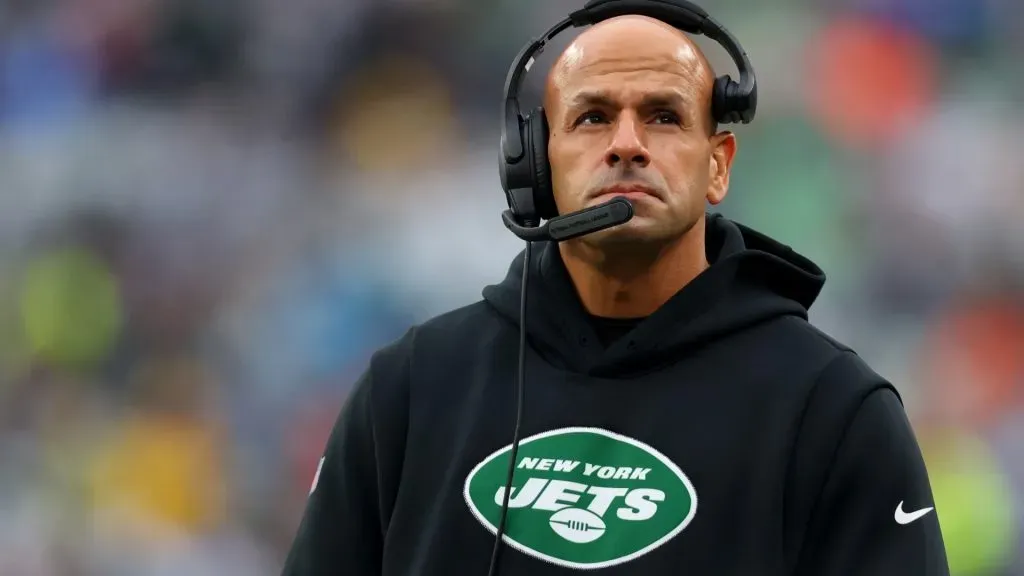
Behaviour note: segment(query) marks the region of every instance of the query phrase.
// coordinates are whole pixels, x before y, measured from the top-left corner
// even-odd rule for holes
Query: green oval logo
[[[653,448],[637,440],[597,428],[564,428],[541,433],[520,441],[504,539],[507,544],[529,555],[560,566],[582,569],[602,568],[630,561],[657,548],[681,532],[695,517],[697,505],[697,494],[690,480],[671,460]],[[464,497],[473,515],[493,534],[497,532],[508,469],[509,445],[493,453],[475,467],[465,479]]]

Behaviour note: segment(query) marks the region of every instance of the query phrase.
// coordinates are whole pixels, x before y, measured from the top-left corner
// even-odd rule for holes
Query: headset
[[[624,197],[617,197],[605,203],[559,216],[553,195],[550,166],[547,154],[549,130],[544,110],[541,106],[524,117],[519,102],[519,96],[525,76],[547,43],[567,28],[589,26],[611,18],[626,15],[639,15],[656,19],[687,33],[705,36],[715,41],[729,53],[738,70],[739,80],[735,81],[728,75],[718,76],[714,83],[712,98],[712,116],[719,124],[750,123],[755,115],[757,103],[757,83],[752,65],[745,51],[734,36],[703,9],[687,0],[592,0],[524,47],[513,62],[506,78],[502,111],[499,167],[501,183],[509,208],[502,213],[503,224],[515,235],[526,242],[521,294],[516,418],[500,521],[497,527],[488,576],[496,574],[505,528],[519,442],[524,403],[525,377],[527,288],[533,241],[563,242],[628,222],[634,215],[632,205]]]

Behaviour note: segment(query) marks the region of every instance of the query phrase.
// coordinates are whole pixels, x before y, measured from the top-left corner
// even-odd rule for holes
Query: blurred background
[[[524,43],[583,2],[580,0],[6,0],[0,3],[0,574],[7,576],[271,575],[278,572],[298,522],[321,449],[346,393],[373,351],[402,334],[409,325],[477,299],[483,286],[500,280],[521,245],[499,222],[504,203],[496,168],[499,107],[507,66]],[[740,143],[730,195],[719,211],[790,243],[824,267],[830,278],[811,320],[855,349],[901,389],[927,456],[954,575],[1024,575],[1024,111],[1024,3],[1014,0],[716,0],[705,5],[742,40],[760,76],[760,110],[754,125],[735,127]],[[569,34],[542,57],[525,100],[539,106],[541,79]],[[702,41],[719,72],[735,73],[721,49]]]

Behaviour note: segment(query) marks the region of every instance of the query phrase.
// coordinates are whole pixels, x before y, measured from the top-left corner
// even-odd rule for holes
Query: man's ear
[[[728,191],[732,163],[738,146],[733,132],[725,131],[712,136],[711,141],[713,147],[711,156],[709,160],[709,184],[706,199],[711,205],[716,205],[723,201]]]

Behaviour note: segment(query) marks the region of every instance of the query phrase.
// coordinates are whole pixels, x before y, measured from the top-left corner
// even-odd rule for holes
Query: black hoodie
[[[499,575],[569,575],[587,569],[603,575],[806,575],[925,576],[949,574],[926,469],[897,391],[850,350],[810,326],[806,313],[824,284],[824,275],[812,262],[767,237],[714,214],[707,222],[707,252],[711,266],[655,313],[606,348],[577,297],[555,245],[536,245],[528,291],[526,387],[522,431]],[[342,410],[317,471],[305,515],[284,568],[284,575],[486,576],[502,501],[515,416],[522,253],[501,284],[485,288],[483,301],[429,320],[376,354]]]

